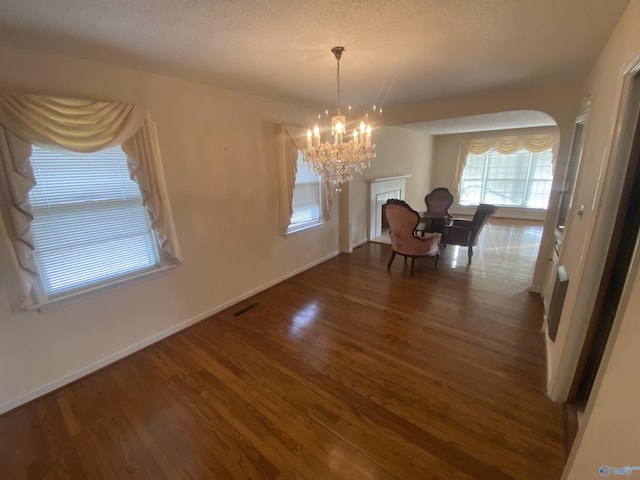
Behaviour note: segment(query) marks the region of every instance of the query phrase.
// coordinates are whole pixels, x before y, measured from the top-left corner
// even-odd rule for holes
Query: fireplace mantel
[[[396,175],[398,176],[381,177],[368,180],[370,201],[369,202],[369,240],[379,237],[382,232],[382,205],[389,199],[393,198],[405,200],[406,179],[413,175]]]
[[[396,180],[404,179],[412,177],[412,175],[397,175],[399,176],[380,177],[367,180],[369,184],[370,183],[375,183],[391,181]]]

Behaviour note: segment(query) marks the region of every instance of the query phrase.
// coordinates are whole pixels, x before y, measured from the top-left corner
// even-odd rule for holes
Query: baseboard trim
[[[532,209],[513,207],[500,206],[492,218],[498,218],[518,220],[527,220],[544,222],[547,211],[540,209]],[[477,207],[474,206],[470,207],[456,205],[450,208],[450,212],[455,216],[457,215],[468,216],[473,216]]]
[[[362,239],[353,243],[352,244],[352,249],[358,248],[368,242],[368,240],[369,239],[365,238],[363,239]]]
[[[550,346],[551,341],[548,335],[546,319],[543,318],[542,333],[544,338],[545,346],[545,358],[546,380],[546,392],[548,397],[553,400],[551,393],[552,371],[551,344]]]
[[[278,284],[302,272],[320,264],[340,254],[338,250],[286,274],[210,309],[180,323],[137,342],[76,371],[61,377],[49,383],[1,404],[0,405],[0,415],[31,401],[90,374],[136,352],[168,337],[232,306],[246,299]]]

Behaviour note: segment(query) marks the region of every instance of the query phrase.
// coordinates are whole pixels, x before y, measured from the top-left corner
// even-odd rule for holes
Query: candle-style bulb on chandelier
[[[337,114],[331,118],[331,128],[325,128],[326,133],[323,140],[321,128],[316,124],[313,129],[308,130],[305,154],[305,159],[311,166],[316,174],[322,176],[324,180],[332,183],[338,191],[343,183],[350,181],[355,173],[361,173],[370,166],[370,162],[375,156],[375,146],[371,141],[372,126],[369,124],[366,116],[353,128],[353,133],[349,133],[350,127],[345,116],[341,114],[340,97],[340,60],[345,49],[339,46],[331,49],[337,61]]]

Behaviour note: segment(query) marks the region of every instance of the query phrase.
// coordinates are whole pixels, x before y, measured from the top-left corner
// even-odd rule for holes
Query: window
[[[47,298],[53,298],[159,267],[160,263],[156,234],[151,228],[149,215],[143,204],[139,186],[129,176],[126,156],[120,147],[87,154],[77,154],[43,149],[34,145],[30,159],[37,184],[29,193],[33,216],[32,228],[36,262]]]
[[[0,188],[2,217],[11,223],[7,231],[12,247],[12,269],[16,279],[12,286],[12,308],[45,310],[77,298],[77,294],[131,282],[140,277],[154,276],[180,263],[180,252],[166,188],[156,128],[150,110],[143,106],[89,99],[46,96],[0,91],[0,181],[5,188]],[[33,214],[25,212],[23,205],[29,205]],[[69,152],[92,152],[79,154]]]
[[[322,188],[321,179],[304,160],[304,155],[302,150],[298,149],[296,162],[297,166],[297,170],[293,195],[293,212],[287,233],[291,233],[309,228],[323,223],[322,211],[321,194]]]
[[[552,150],[549,149],[539,153],[533,153],[523,148],[512,154],[504,154],[492,149],[483,154],[477,155],[469,153],[462,175],[460,186],[460,205],[476,205],[482,203],[517,207],[546,209],[553,179]]]

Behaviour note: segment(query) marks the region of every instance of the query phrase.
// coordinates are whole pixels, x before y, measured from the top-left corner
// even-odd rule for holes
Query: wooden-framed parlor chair
[[[390,234],[392,250],[392,254],[387,266],[389,270],[397,253],[405,257],[405,263],[407,258],[411,258],[411,277],[414,273],[414,263],[416,258],[430,256],[435,257],[435,268],[437,271],[440,252],[441,233],[429,233],[424,236],[418,236],[416,231],[420,218],[418,212],[414,210],[404,201],[395,199],[391,199],[386,202],[385,213],[390,229]]]
[[[444,187],[437,187],[425,196],[426,211],[422,220],[427,223],[426,229],[431,232],[438,232],[443,233],[445,225],[448,224],[452,217],[448,210],[453,203],[454,197],[448,189]]]
[[[472,220],[453,219],[449,225],[445,227],[445,231],[442,237],[442,248],[445,249],[447,245],[468,246],[468,260],[471,265],[473,253],[473,247],[476,246],[481,232],[484,226],[497,209],[494,205],[484,204],[480,204],[477,208]]]

